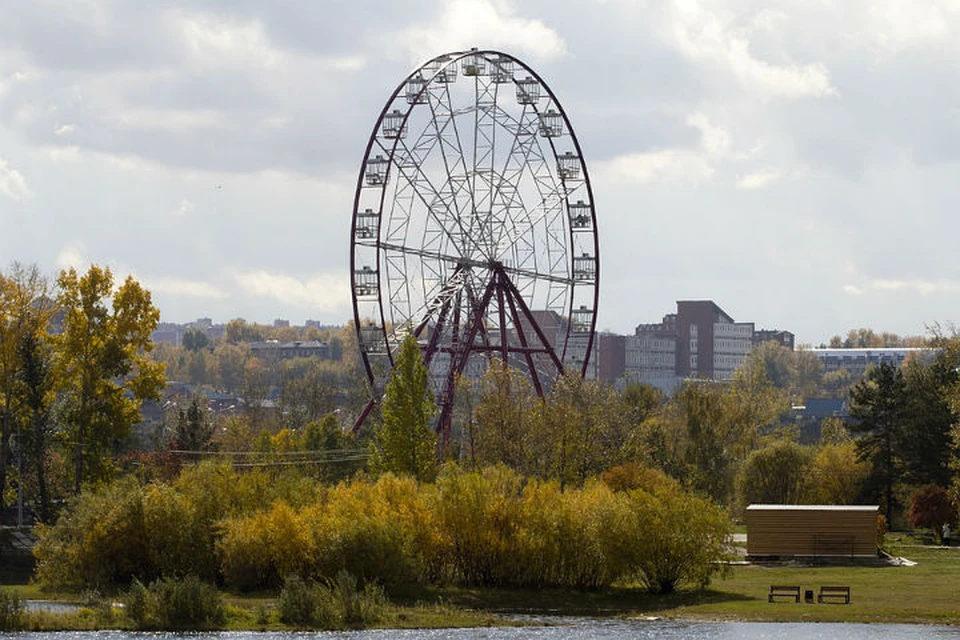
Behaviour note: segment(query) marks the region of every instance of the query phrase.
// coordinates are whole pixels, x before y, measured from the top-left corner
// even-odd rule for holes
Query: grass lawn
[[[960,548],[944,549],[910,543],[909,539],[888,538],[887,548],[893,554],[917,562],[917,566],[768,566],[756,565],[734,566],[726,579],[716,579],[707,590],[700,592],[685,591],[667,596],[652,596],[635,589],[621,588],[595,593],[543,590],[534,592],[493,590],[445,590],[442,595],[450,604],[491,611],[575,615],[640,615],[673,618],[719,620],[857,622],[960,624],[960,597],[956,588],[960,581]],[[843,585],[851,587],[851,604],[810,604],[781,600],[775,603],[767,602],[768,589],[772,584],[794,585],[817,593],[821,585]]]

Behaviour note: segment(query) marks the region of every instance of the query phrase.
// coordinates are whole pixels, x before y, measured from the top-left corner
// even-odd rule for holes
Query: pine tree
[[[901,468],[898,447],[902,439],[904,411],[903,402],[905,383],[902,371],[890,363],[883,363],[870,370],[866,378],[853,387],[850,392],[850,414],[854,421],[850,427],[851,432],[858,435],[857,446],[859,458],[873,464],[873,477],[881,485],[887,523],[892,522],[894,502],[894,485]]]

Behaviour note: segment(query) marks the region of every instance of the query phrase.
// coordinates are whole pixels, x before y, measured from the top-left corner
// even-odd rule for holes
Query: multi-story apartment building
[[[666,315],[660,323],[638,325],[634,335],[625,338],[624,368],[620,375],[601,379],[622,382],[636,381],[650,384],[670,393],[684,378],[730,379],[755,344],[770,338],[792,348],[794,334],[783,331],[756,331],[753,322],[737,322],[715,303],[708,300],[677,301],[677,312]],[[609,376],[611,371],[600,362],[600,371]]]

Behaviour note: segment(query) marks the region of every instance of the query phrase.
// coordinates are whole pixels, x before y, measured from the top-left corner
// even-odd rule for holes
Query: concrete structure
[[[794,557],[875,558],[877,554],[877,525],[879,506],[785,505],[754,504],[747,507],[745,520],[747,528],[747,557]]]
[[[665,315],[660,323],[638,325],[634,335],[625,338],[624,375],[617,381],[619,385],[634,381],[653,385],[669,393],[685,378],[701,378],[717,380],[729,380],[754,346],[766,340],[773,340],[792,348],[793,334],[786,331],[755,330],[753,322],[737,322],[715,303],[708,300],[677,301],[677,313]],[[606,373],[608,369],[603,362],[604,351],[601,351],[600,371]]]
[[[668,320],[676,316],[666,316],[664,325],[642,325],[637,328],[636,335],[625,338],[625,377],[632,382],[638,382],[654,386],[668,393],[673,391],[679,380],[676,374],[676,357],[677,343],[674,326],[670,326]]]
[[[758,330],[754,332],[753,341],[754,346],[770,341],[775,342],[791,350],[795,350],[795,336],[792,332],[781,330]]]
[[[605,332],[596,335],[597,345],[596,353],[597,357],[596,367],[598,378],[605,382],[612,383],[622,376],[625,370],[626,344],[630,337]]]
[[[326,342],[318,341],[292,341],[282,342],[275,340],[255,342],[249,343],[251,353],[256,357],[272,361],[306,357],[329,358],[329,346]]]
[[[823,363],[824,373],[830,373],[844,368],[854,378],[862,377],[870,367],[886,362],[899,368],[906,359],[912,355],[918,357],[933,358],[937,352],[933,349],[919,348],[815,348],[808,351],[814,355]]]

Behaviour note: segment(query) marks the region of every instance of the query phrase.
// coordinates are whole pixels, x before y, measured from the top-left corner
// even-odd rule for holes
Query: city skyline
[[[940,3],[852,2],[840,6],[686,1],[643,4],[614,0],[564,5],[544,1],[460,0],[432,3],[321,3],[300,7],[255,7],[213,0],[156,5],[116,1],[54,7],[20,2],[6,9],[0,40],[0,269],[15,261],[35,263],[48,274],[64,266],[108,265],[121,277],[131,273],[150,289],[164,321],[183,323],[205,316],[270,323],[275,317],[343,324],[351,319],[348,255],[352,201],[364,145],[389,94],[413,68],[435,54],[475,46],[504,50],[528,62],[556,92],[576,130],[595,189],[601,263],[598,329],[627,335],[681,299],[717,300],[733,317],[795,332],[798,343],[818,344],[856,327],[920,336],[932,325],[956,322],[960,267],[950,260],[955,225],[950,214],[960,143],[953,34],[960,25],[960,12]]]

